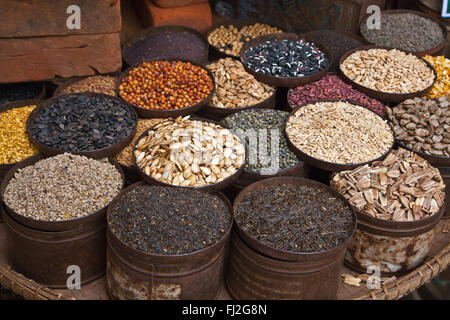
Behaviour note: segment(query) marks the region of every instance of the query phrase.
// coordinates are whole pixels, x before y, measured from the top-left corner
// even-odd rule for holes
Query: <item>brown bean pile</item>
[[[214,88],[213,81],[206,70],[201,67],[192,64],[188,62],[155,60],[150,62],[145,62],[130,71],[128,75],[122,81],[119,87],[120,96],[131,104],[145,109],[166,110],[182,109],[196,104],[207,98]]]
[[[95,76],[91,77],[88,77],[84,79],[78,81],[72,84],[60,91],[60,94],[66,94],[84,92],[92,92],[101,93],[113,96],[117,96],[116,95],[115,89],[118,78],[109,76]]]

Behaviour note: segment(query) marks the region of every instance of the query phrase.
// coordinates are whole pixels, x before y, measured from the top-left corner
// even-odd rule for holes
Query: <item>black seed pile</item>
[[[381,24],[380,29],[368,29],[367,24],[363,24],[361,28],[362,35],[368,40],[376,45],[386,46],[411,52],[419,52],[429,50],[436,47],[444,41],[444,35],[441,28],[438,23],[415,14],[406,13],[400,14],[383,14],[381,17]]]
[[[90,152],[110,147],[122,141],[130,135],[136,126],[137,119],[131,108],[128,107],[115,100],[104,97],[95,97],[80,95],[65,95],[59,97],[55,102],[40,110],[39,113],[31,124],[29,131],[30,135],[43,145],[67,152]]]
[[[330,71],[338,71],[339,62],[344,53],[362,46],[364,46],[364,42],[361,40],[333,30],[321,30],[309,35],[308,33],[308,37],[311,41],[320,43],[326,45],[326,47],[330,52],[332,60],[330,68]]]
[[[351,210],[343,202],[317,187],[303,186],[297,186],[286,184],[280,184],[256,189],[245,195],[240,202],[235,216],[236,222],[242,229],[252,237],[262,242],[271,248],[300,253],[308,253],[325,251],[337,247],[351,236],[355,223]]]
[[[303,40],[282,40],[274,39],[255,46],[246,51],[242,59],[244,64],[251,69],[262,74],[278,77],[300,77],[309,76],[319,72],[328,66],[329,62],[326,56],[317,46],[312,43],[307,42]]]
[[[125,60],[132,65],[140,63],[147,60],[158,58],[167,58],[186,59],[196,62],[200,62],[207,52],[207,48],[205,42],[196,35],[185,32],[168,32],[164,33],[160,33],[148,36],[141,40],[135,42],[125,51]]]
[[[4,84],[0,85],[0,105],[20,100],[24,100],[33,99],[37,98],[41,92],[43,88],[43,83],[21,83],[19,84]]]
[[[176,255],[192,253],[213,245],[222,239],[228,230],[232,222],[231,215],[225,203],[218,196],[201,191],[184,188],[163,187],[144,185],[140,185],[124,194],[112,209],[109,224],[112,232],[121,240],[135,249],[148,253],[163,255]]]

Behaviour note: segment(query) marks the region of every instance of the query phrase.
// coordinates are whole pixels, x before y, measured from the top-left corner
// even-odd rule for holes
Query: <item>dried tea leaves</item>
[[[287,184],[264,186],[251,191],[244,196],[239,203],[235,215],[236,223],[248,234],[271,248],[300,253],[309,253],[325,251],[337,247],[351,236],[355,223],[352,212],[342,200],[336,198],[329,193],[317,187],[307,186],[299,186]]]

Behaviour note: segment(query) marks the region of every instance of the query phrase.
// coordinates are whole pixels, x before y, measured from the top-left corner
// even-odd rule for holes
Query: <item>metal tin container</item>
[[[278,260],[261,254],[253,250],[241,240],[235,232],[232,238],[230,248],[230,256],[225,281],[229,292],[233,298],[246,300],[291,299],[335,299],[338,290],[345,249],[344,245],[335,254],[318,254],[304,257],[304,261],[292,262]]]
[[[403,222],[384,220],[378,219],[357,211],[357,216],[358,222],[356,231],[352,241],[348,248],[345,258],[345,262],[354,269],[363,272],[368,272],[368,268],[373,266],[378,267],[382,276],[386,276],[399,275],[413,269],[422,263],[430,248],[434,238],[435,228],[444,212],[446,203],[444,204],[439,212],[427,218],[421,220],[409,222]]]
[[[8,252],[8,262],[18,272],[42,285],[53,288],[67,288],[67,283],[72,284],[69,278],[72,274],[68,266],[80,267],[81,285],[98,278],[105,273],[105,231],[106,227],[105,220],[97,220],[90,224],[67,231],[56,231],[52,232],[33,229],[20,224],[10,217],[7,213],[3,212],[7,232]]]
[[[223,281],[228,240],[231,232],[231,226],[220,241],[209,247],[192,253],[180,255],[164,255],[150,254],[137,250],[126,244],[115,236],[108,225],[107,236],[107,260],[106,285],[109,296],[114,299],[165,300],[181,299],[186,300],[198,299],[203,300],[216,298],[221,290]],[[107,216],[109,222],[112,209],[125,192],[144,184],[144,182],[139,182],[125,189],[111,204],[108,209]],[[216,194],[225,202],[231,215],[231,205],[222,193]]]
[[[336,297],[346,248],[350,242],[356,226],[356,217],[354,211],[341,195],[329,187],[317,182],[303,178],[291,177],[279,177],[260,181],[249,186],[242,191],[235,200],[233,209],[235,215],[240,202],[247,193],[262,187],[281,184],[304,185],[316,187],[345,203],[352,212],[355,221],[352,233],[344,242],[332,249],[314,253],[308,253],[290,252],[269,247],[248,234],[236,223],[231,245],[229,262],[226,277],[226,284],[232,296],[237,299],[332,299]]]

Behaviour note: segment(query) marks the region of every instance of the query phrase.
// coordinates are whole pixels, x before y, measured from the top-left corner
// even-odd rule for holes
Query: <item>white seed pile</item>
[[[83,217],[93,213],[107,206],[123,187],[123,179],[118,169],[106,159],[98,160],[66,153],[57,156],[41,160],[32,165],[18,170],[8,184],[5,191],[4,198],[7,205],[17,213],[32,219],[46,221],[63,221]]]
[[[404,52],[394,49],[390,50],[382,49],[358,50],[344,60],[340,67],[343,72],[346,76],[360,85],[378,91],[388,93],[411,93],[421,91],[430,86],[434,80],[434,74],[432,70],[423,60],[412,54],[407,54]]]
[[[191,120],[187,117],[168,120],[157,125],[152,129],[136,145],[135,154],[137,166],[147,175],[157,180],[168,184],[185,187],[198,187],[217,183],[229,177],[235,173],[245,164],[245,146],[241,143],[240,139],[229,130],[210,122]]]
[[[366,162],[380,157],[386,153],[392,145],[394,140],[392,131],[386,122],[379,116],[367,109],[347,102],[339,101],[337,102],[321,102],[310,104],[300,108],[289,119],[286,126],[286,132],[289,139],[298,149],[314,158],[329,162],[343,164],[353,164]]]

